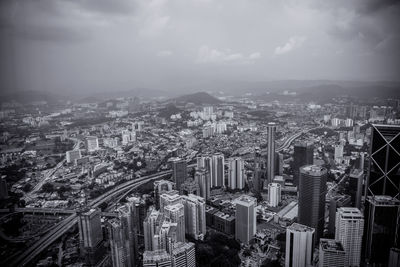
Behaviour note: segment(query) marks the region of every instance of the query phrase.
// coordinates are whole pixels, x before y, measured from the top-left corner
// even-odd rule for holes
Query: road
[[[53,229],[47,233],[36,242],[23,252],[20,256],[15,258],[12,262],[8,263],[7,266],[26,266],[45,249],[59,238],[64,234],[72,227],[77,223],[77,214],[75,213],[65,219],[61,222]],[[118,195],[125,192],[136,188],[150,181],[160,179],[172,173],[173,171],[170,170],[147,176],[142,177],[134,180],[128,181],[124,183],[119,185],[102,195],[95,199],[90,202],[88,206],[91,208],[95,208],[104,202],[109,200]],[[190,167],[194,167],[194,164],[187,166]]]
[[[287,139],[285,141],[277,150],[276,148],[276,152],[281,152],[281,151],[290,147],[291,143],[302,135],[306,133],[316,129],[321,128],[321,126],[320,126],[312,128],[308,129],[307,129],[293,135]]]
[[[39,183],[37,183],[31,191],[26,194],[23,198],[26,202],[31,199],[32,199],[32,195],[39,191],[45,183],[49,181],[57,170],[61,167],[63,166],[63,165],[66,161],[66,159],[61,160],[56,166],[49,170],[46,170],[44,174],[44,176]],[[73,149],[74,150],[79,148],[81,142],[79,139],[73,138],[68,138],[71,139],[76,142],[75,143]]]

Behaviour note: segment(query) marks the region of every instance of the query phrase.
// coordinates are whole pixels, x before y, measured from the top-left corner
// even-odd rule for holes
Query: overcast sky
[[[399,80],[400,59],[400,1],[378,0],[338,0],[332,1],[310,0],[13,0],[0,0],[0,53],[1,89],[52,90],[61,92],[87,90],[121,90],[138,87],[147,87],[161,89],[182,88],[212,80],[229,81],[261,81],[291,79],[370,80]]]

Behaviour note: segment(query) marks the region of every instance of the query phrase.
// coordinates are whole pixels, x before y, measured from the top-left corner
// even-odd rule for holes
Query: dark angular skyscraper
[[[400,175],[399,171],[400,165],[400,125],[381,125],[373,124],[372,129],[370,156],[369,173],[366,184],[365,197],[366,197],[365,210],[365,228],[363,247],[365,259],[367,262],[386,265],[389,259],[390,248],[399,248],[399,221],[400,215],[399,210],[400,204],[399,199],[400,189]]]
[[[381,195],[387,195],[399,199],[400,189],[400,175],[399,171],[400,165],[400,125],[372,125],[371,147],[370,154],[369,176],[367,182],[366,196]]]
[[[299,143],[294,146],[293,163],[294,181],[293,181],[296,186],[300,185],[299,184],[299,179],[300,167],[313,164],[313,156],[314,148],[313,144],[309,143]]]
[[[325,220],[324,216],[325,212],[325,198],[326,192],[327,170],[322,167],[314,165],[307,165],[300,168],[299,193],[299,206],[298,217],[299,223],[311,227],[315,229],[316,236],[316,240],[315,244],[317,244],[323,233]]]

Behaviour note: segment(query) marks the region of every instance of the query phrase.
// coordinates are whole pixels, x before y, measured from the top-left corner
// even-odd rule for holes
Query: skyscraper
[[[268,184],[273,181],[275,174],[275,133],[277,125],[277,124],[273,122],[269,122],[267,126],[268,132],[268,143],[267,164],[267,180]]]
[[[224,159],[224,155],[221,153],[217,153],[212,156],[213,168],[213,174],[211,187],[225,187],[224,165],[225,164]]]
[[[389,196],[382,196],[376,195],[374,196],[368,196],[366,200],[364,213],[365,223],[363,244],[364,254],[364,259],[371,264],[380,264],[383,266],[387,265],[389,258],[391,248],[399,248],[399,235],[398,226],[400,223],[400,201]]]
[[[316,231],[312,228],[298,223],[294,223],[290,226],[286,228],[286,246],[285,267],[309,267],[313,266],[314,246],[314,233]]]
[[[191,236],[195,239],[203,239],[206,233],[206,227],[205,206],[206,206],[204,198],[194,195],[190,194],[187,196],[183,196],[183,200],[185,208],[185,230],[187,234]]]
[[[228,180],[228,184],[229,188],[234,189],[243,189],[244,187],[244,175],[245,177],[244,168],[244,161],[243,159],[239,157],[234,157],[236,158],[230,158],[229,161]]]
[[[349,195],[335,195],[337,196],[332,197],[329,202],[329,216],[328,233],[331,235],[335,235],[335,231],[336,213],[338,208],[343,207],[348,207],[350,206],[351,198]]]
[[[337,209],[336,216],[336,224],[335,239],[341,241],[342,244],[346,252],[346,256],[345,260],[346,266],[360,266],[360,261],[362,242],[362,238],[364,227],[364,218],[362,214],[359,209],[351,207],[343,207]]]
[[[101,226],[100,211],[95,209],[89,209],[91,210],[80,212],[79,214],[79,218],[78,222],[80,242],[81,253],[85,258],[86,263],[90,265],[95,265],[101,258],[101,251],[100,244],[103,239],[103,235]]]
[[[387,195],[399,199],[400,189],[399,190],[400,182],[400,175],[399,171],[400,165],[400,125],[381,125],[373,124],[372,128],[369,173],[367,184],[366,196],[377,195]]]
[[[183,204],[179,203],[171,205],[169,205],[164,207],[164,210],[165,218],[174,223],[177,223],[177,241],[180,242],[185,242],[185,217],[184,208]]]
[[[165,192],[171,191],[174,189],[175,185],[173,182],[166,180],[160,180],[154,182],[154,190],[155,204],[157,209],[160,209],[160,196]]]
[[[187,163],[185,159],[175,158],[172,161],[172,165],[173,177],[176,187],[177,191],[178,190],[180,189],[180,185],[186,180],[187,176]]]
[[[210,180],[208,170],[207,172],[206,168],[200,167],[201,168],[197,168],[195,174],[195,180],[199,185],[200,192],[200,196],[206,199],[208,199],[210,196],[210,186],[209,182]]]
[[[294,179],[293,181],[296,186],[300,185],[299,184],[300,167],[307,165],[312,165],[313,163],[313,157],[314,147],[312,143],[297,143],[299,144],[295,144],[294,148],[293,161],[293,167]]]
[[[279,204],[281,200],[281,185],[277,183],[270,183],[268,186],[269,205],[272,207],[277,207]]]
[[[345,261],[346,259],[346,252],[342,244],[339,240],[325,239],[320,238],[319,253],[319,267],[346,267],[348,266]]]
[[[173,190],[172,191],[168,191],[163,193],[160,197],[160,211],[163,212],[164,212],[164,208],[169,205],[173,205],[178,203],[182,203],[182,199],[178,192],[179,191]]]
[[[361,209],[361,204],[362,188],[364,176],[364,171],[361,169],[354,169],[350,172],[349,179],[349,183],[348,192],[351,197],[351,206]]]
[[[315,229],[316,237],[315,239],[317,244],[323,232],[325,219],[324,212],[325,214],[325,203],[326,187],[327,171],[325,168],[315,165],[308,165],[300,168],[299,195],[299,203],[298,220],[300,224],[306,225]]]
[[[154,236],[157,232],[158,227],[162,224],[163,220],[163,214],[158,211],[154,209],[151,209],[148,213],[148,214],[143,223],[144,232],[144,236],[145,250],[148,251],[155,250],[156,248],[155,243],[154,245],[153,238]]]
[[[245,195],[244,195],[235,200],[236,204],[236,209],[235,218],[236,216],[235,225],[235,238],[243,243],[248,243],[252,239],[256,232],[256,209],[257,201],[255,198]]]
[[[400,165],[400,125],[391,125],[373,124],[371,128],[370,163],[366,183],[365,198],[366,200],[364,214],[365,222],[363,247],[367,263],[368,262],[379,264],[380,263],[387,264],[390,250],[392,247],[399,248],[399,231],[399,213],[400,175],[399,171]]]

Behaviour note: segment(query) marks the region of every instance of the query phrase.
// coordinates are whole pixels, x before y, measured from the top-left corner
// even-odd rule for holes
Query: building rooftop
[[[315,229],[298,223],[294,223],[288,227],[287,228],[287,229],[299,232],[315,232]]]
[[[331,239],[320,239],[320,248],[325,251],[345,253],[345,251],[341,242],[337,240]]]
[[[326,168],[316,165],[308,165],[300,168],[300,172],[306,174],[314,176],[319,176],[325,174],[326,174],[327,171]]]

